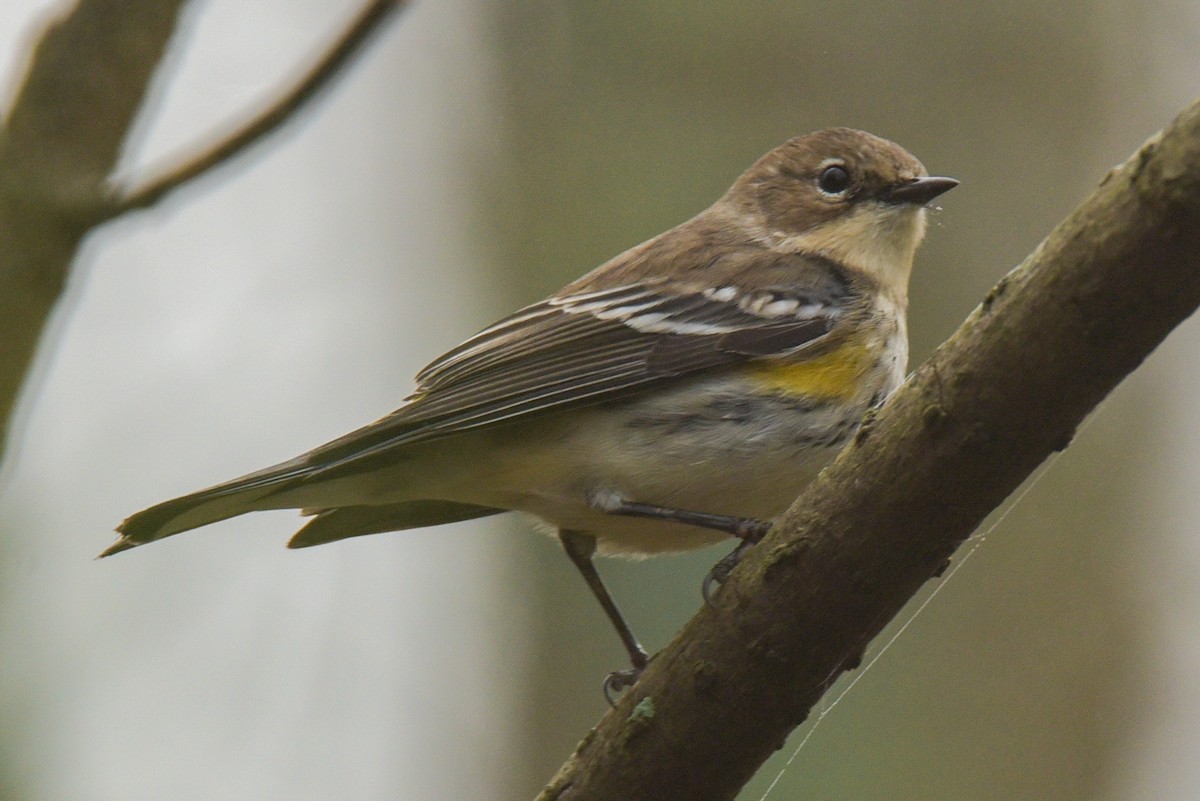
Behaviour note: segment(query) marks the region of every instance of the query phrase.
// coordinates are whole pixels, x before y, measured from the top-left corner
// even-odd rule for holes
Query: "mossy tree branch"
[[[940,574],[957,547],[1051,452],[1067,447],[1077,426],[1200,302],[1200,106],[1198,101],[1120,167],[1017,268],[1000,282],[956,333],[926,362],[782,518],[718,594],[654,660],[634,689],[602,719],[539,797],[540,801],[731,800],[843,672],[858,666],[867,645],[927,580]]]

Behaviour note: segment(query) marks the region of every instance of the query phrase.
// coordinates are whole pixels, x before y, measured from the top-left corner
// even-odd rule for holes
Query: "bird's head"
[[[900,146],[868,133],[846,128],[831,128],[789,140],[762,157],[737,180],[722,200],[728,209],[753,220],[756,233],[773,248],[818,253],[863,271],[900,296],[905,294],[914,254],[924,236],[926,204],[958,184],[954,178],[930,177],[921,162]]]

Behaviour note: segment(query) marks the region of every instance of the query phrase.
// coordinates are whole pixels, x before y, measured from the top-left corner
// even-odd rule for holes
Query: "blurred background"
[[[599,681],[625,658],[602,614],[554,542],[517,517],[355,540],[295,553],[282,548],[300,521],[288,512],[253,515],[97,564],[117,520],[146,505],[288,457],[396,408],[420,366],[484,325],[709,205],[751,161],[788,137],[833,124],[860,127],[895,140],[963,186],[942,201],[914,275],[910,321],[914,364],[922,360],[1102,177],[1198,94],[1200,9],[1194,2],[808,2],[587,2],[442,0],[406,11],[330,95],[280,135],[151,212],[107,227],[88,241],[21,412],[0,501],[0,799],[529,799],[604,711]],[[1200,501],[1199,326],[1190,320],[1108,401],[1005,518],[962,550],[972,557],[833,710],[784,769],[811,722],[768,764],[741,797],[778,799],[1192,799],[1200,782]],[[193,4],[124,165],[131,176],[261,99],[358,7],[347,0],[212,0]],[[700,605],[699,580],[726,549],[601,567],[644,642],[659,649]],[[57,2],[9,0],[0,7],[0,66],[11,94],[31,34]]]

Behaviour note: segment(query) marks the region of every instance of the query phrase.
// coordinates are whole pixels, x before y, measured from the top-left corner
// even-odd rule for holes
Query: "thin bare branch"
[[[633,798],[728,801],[803,720],[839,674],[857,666],[867,645],[925,582],[939,574],[962,541],[1052,452],[1066,447],[1082,419],[1200,303],[1200,110],[1197,101],[1118,169],[1014,271],[995,287],[967,321],[896,394],[755,548],[718,594],[651,663],[640,681],[586,738],[540,796],[538,801],[614,801]]]
[[[408,4],[408,0],[372,0],[337,39],[290,88],[280,93],[277,99],[250,119],[218,138],[215,144],[197,145],[191,148],[192,154],[156,176],[114,198],[105,215],[109,218],[156,204],[166,195],[235,157],[284,124],[304,108],[327,87],[362,50],[367,41],[385,24],[392,14]]]
[[[17,398],[35,378],[30,375],[47,321],[59,304],[77,248],[88,231],[121,213],[151,205],[173,190],[231,158],[289,120],[337,76],[393,12],[407,4],[407,0],[374,0],[292,88],[266,110],[198,154],[129,192],[114,197],[109,184],[112,170],[187,0],[77,0],[48,24],[44,33],[34,41],[28,71],[0,132],[0,346],[0,456],[4,456]]]

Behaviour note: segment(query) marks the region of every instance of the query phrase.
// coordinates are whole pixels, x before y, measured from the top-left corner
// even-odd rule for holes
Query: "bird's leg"
[[[615,497],[597,499],[596,506],[606,513],[646,518],[679,523],[722,531],[740,539],[740,543],[730,554],[718,561],[706,576],[702,584],[702,594],[706,602],[711,602],[713,588],[723,583],[740,562],[745,553],[763,538],[771,526],[771,522],[748,518],[714,514],[634,502]]]
[[[610,620],[628,653],[632,666],[631,670],[617,671],[609,674],[604,683],[604,694],[610,705],[614,705],[614,695],[634,685],[649,661],[649,656],[632,632],[602,580],[593,561],[597,543],[594,536],[571,530],[559,530],[559,538],[568,556],[579,571]]]
[[[627,501],[622,499],[606,499],[600,510],[610,514],[638,517],[674,522],[721,531],[753,544],[759,541],[770,528],[771,524],[757,519],[715,514]]]

